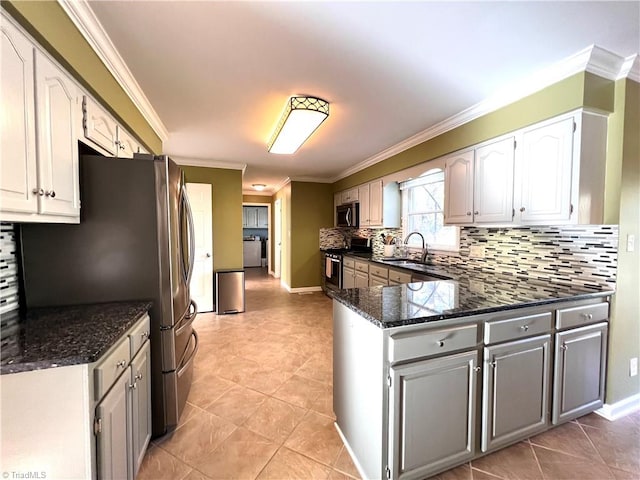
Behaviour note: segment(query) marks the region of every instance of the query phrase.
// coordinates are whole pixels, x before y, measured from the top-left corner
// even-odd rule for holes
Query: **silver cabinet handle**
[[[149,331],[146,331],[141,334],[141,336],[143,341],[147,338],[149,337]]]
[[[472,369],[476,372],[477,372],[481,371],[481,367],[479,366],[477,366]]]
[[[519,210],[520,212],[524,212],[525,211],[525,207],[521,207]]]
[[[527,332],[529,330],[529,326],[528,325],[524,325],[519,328],[525,332]]]
[[[495,360],[491,362],[489,362],[489,364],[492,368],[496,368],[497,367],[497,363]]]
[[[128,385],[129,389],[136,389],[137,387],[137,382],[132,383],[134,384],[130,384]]]
[[[474,215],[479,215],[479,211],[474,211]]]
[[[590,320],[589,321],[593,319],[593,314],[589,313],[584,313],[580,315],[586,320]]]
[[[126,361],[124,360],[120,360],[122,361],[117,362],[116,367],[119,368],[124,368],[126,364]]]
[[[138,373],[134,378],[136,380],[141,380],[143,378],[143,374],[142,373]]]
[[[211,254],[210,253],[206,253],[206,257],[209,258],[211,257]]]
[[[444,346],[444,342],[445,341],[441,340],[437,342],[437,344],[439,347],[443,347]]]
[[[560,347],[560,349],[564,350],[564,351],[568,350],[568,346],[566,344],[562,344]]]
[[[34,188],[32,191],[33,194],[38,194],[36,195],[43,196],[44,194],[44,190],[42,188],[38,189],[39,188]]]
[[[467,211],[466,214],[467,216],[471,216],[471,211]]]
[[[50,190],[52,191],[47,191],[45,192],[45,196],[49,197],[50,196],[51,198],[55,198],[56,195],[54,190]]]

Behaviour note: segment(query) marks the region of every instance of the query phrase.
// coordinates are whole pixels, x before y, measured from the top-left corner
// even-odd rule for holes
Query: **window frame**
[[[425,177],[436,174],[443,174],[443,193],[444,191],[444,168],[435,167],[427,170],[417,177],[406,181],[401,189],[402,215],[402,222],[401,224],[403,243],[410,231],[408,231],[409,219],[409,215],[426,214],[441,214],[443,219],[443,227],[451,228],[454,232],[454,245],[427,243],[425,239],[426,246],[430,252],[437,252],[441,254],[457,254],[460,250],[460,227],[452,225],[444,225],[444,193],[442,201],[442,210],[414,212],[409,213],[409,193],[410,189],[422,186],[427,183],[426,178],[422,181],[419,180]],[[420,247],[408,244],[408,251],[413,253],[421,251]]]

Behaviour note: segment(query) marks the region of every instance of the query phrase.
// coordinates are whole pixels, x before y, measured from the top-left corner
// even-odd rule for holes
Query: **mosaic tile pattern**
[[[615,287],[617,265],[618,225],[582,225],[580,226],[497,228],[462,227],[460,233],[460,252],[452,254],[429,253],[429,261],[438,267],[458,269],[486,274],[497,273],[524,280],[532,280],[570,286],[580,286],[590,288]],[[337,229],[323,229],[320,240],[332,238],[342,230],[347,235],[356,234],[372,238],[374,255],[382,255],[381,232],[401,238],[401,229]],[[485,258],[470,258],[470,247],[477,245],[485,247]],[[420,256],[416,251],[413,256]]]

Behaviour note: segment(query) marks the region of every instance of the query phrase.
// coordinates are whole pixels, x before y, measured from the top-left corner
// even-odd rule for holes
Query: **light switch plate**
[[[638,357],[634,357],[630,359],[629,376],[633,377],[637,375],[638,373]]]
[[[633,252],[635,249],[635,235],[631,234],[628,234],[627,237],[627,252]]]
[[[470,255],[469,253],[470,258],[485,258],[485,246],[479,245],[472,245],[474,246],[470,246]]]

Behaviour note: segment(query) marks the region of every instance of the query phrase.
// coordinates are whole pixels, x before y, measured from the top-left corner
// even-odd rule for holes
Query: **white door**
[[[277,199],[275,202],[274,229],[274,278],[280,278],[281,274],[281,256],[282,226],[282,220],[281,218],[282,214],[281,199]]]
[[[209,184],[187,183],[186,187],[193,213],[195,236],[194,268],[190,286],[191,297],[196,303],[200,312],[213,311],[213,284],[212,229],[212,186]]]

